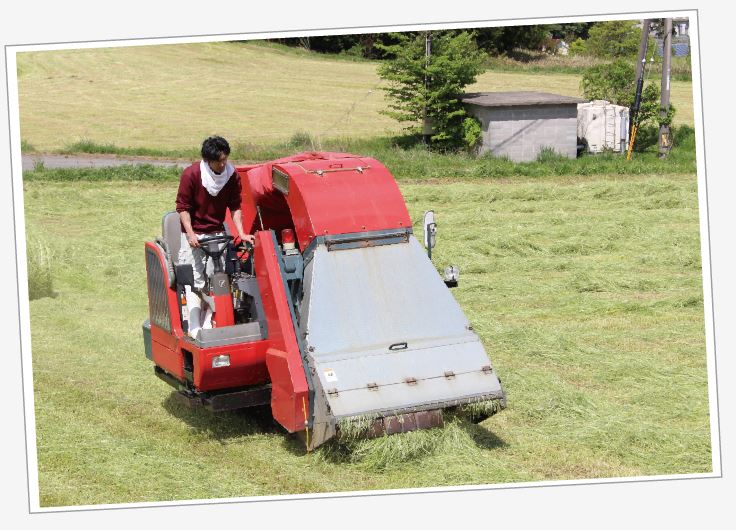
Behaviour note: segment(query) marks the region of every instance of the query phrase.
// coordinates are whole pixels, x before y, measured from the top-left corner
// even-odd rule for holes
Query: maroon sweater
[[[211,196],[202,184],[201,178],[200,163],[196,162],[184,170],[181,177],[176,200],[176,212],[189,211],[194,232],[200,234],[205,234],[222,231],[227,207],[233,212],[241,208],[241,181],[236,170],[226,184],[220,191],[216,197]],[[182,233],[185,227],[182,225]]]

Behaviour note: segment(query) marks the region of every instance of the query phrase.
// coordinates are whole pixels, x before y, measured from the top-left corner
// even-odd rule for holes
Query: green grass
[[[185,157],[189,158],[198,156],[198,149],[192,149],[179,153],[148,147],[119,147],[112,143],[108,143],[100,144],[88,139],[81,139],[64,147],[64,148],[58,151],[63,154],[76,154],[80,153],[93,154],[112,154],[126,156],[165,157]]]
[[[37,150],[34,145],[27,141],[22,139],[21,142],[21,150],[23,154],[36,152]]]
[[[635,152],[631,161],[627,161],[624,156],[610,153],[595,155],[584,155],[577,159],[569,159],[547,151],[542,152],[537,162],[515,163],[507,159],[488,156],[477,157],[461,153],[440,153],[428,150],[423,145],[405,146],[408,139],[399,137],[389,138],[357,139],[345,138],[319,142],[306,133],[297,133],[287,141],[269,146],[261,146],[246,151],[235,149],[230,157],[238,163],[265,161],[293,154],[300,151],[315,149],[342,152],[351,152],[376,158],[386,165],[398,179],[438,179],[453,178],[475,180],[489,178],[543,177],[550,176],[609,174],[628,175],[690,173],[696,170],[694,131],[686,126],[674,129],[675,144],[667,159],[658,159],[656,145],[641,152]],[[25,180],[177,180],[181,170],[176,168],[157,168],[150,165],[137,166],[129,165],[102,171],[90,169],[38,169],[24,173]],[[116,152],[114,146],[92,146],[84,147],[90,152]],[[168,157],[196,159],[196,152],[169,152]]]
[[[508,408],[477,425],[453,420],[442,430],[409,433],[352,448],[335,446],[307,455],[302,443],[272,425],[263,411],[216,414],[186,409],[173,399],[170,388],[153,375],[152,364],[144,357],[141,324],[148,312],[142,242],[159,234],[161,214],[173,207],[177,180],[108,180],[117,169],[103,169],[87,179],[70,182],[28,178],[24,184],[26,225],[29,239],[42,238],[53,257],[51,273],[55,295],[30,301],[36,425],[41,505],[50,506],[398,488],[711,472],[711,457],[696,178],[693,174],[544,176],[428,182],[411,179],[400,183],[417,233],[423,211],[434,208],[439,228],[435,265],[457,264],[461,269],[460,286],[452,291],[483,341],[508,394]]]
[[[23,140],[39,151],[70,151],[97,146],[114,146],[114,152],[157,156],[161,153],[192,153],[207,135],[216,133],[226,137],[237,152],[249,152],[289,141],[297,133],[307,133],[320,144],[342,138],[377,138],[395,135],[403,129],[399,123],[380,113],[387,108],[375,61],[354,61],[255,42],[243,43],[225,42],[26,52],[18,53],[19,106]],[[505,67],[484,72],[467,91],[539,90],[573,96],[580,96],[580,73],[510,71]],[[675,125],[693,125],[692,82],[672,81],[671,98],[677,110]],[[210,79],[223,79],[217,90],[211,90]]]
[[[42,166],[24,172],[23,177],[25,182],[42,181],[84,181],[88,182],[103,181],[117,181],[121,182],[140,181],[178,181],[183,169],[173,166],[156,166],[149,164],[138,165],[128,164],[106,168],[102,170],[95,168],[46,168]]]

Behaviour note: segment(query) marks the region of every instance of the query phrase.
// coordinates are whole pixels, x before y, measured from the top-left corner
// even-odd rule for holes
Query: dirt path
[[[33,170],[38,164],[43,164],[43,167],[50,169],[55,168],[92,168],[118,166],[131,164],[136,165],[149,164],[157,166],[173,166],[184,167],[188,166],[191,162],[182,160],[169,160],[145,157],[119,157],[112,155],[69,155],[47,154],[22,155],[22,170]]]

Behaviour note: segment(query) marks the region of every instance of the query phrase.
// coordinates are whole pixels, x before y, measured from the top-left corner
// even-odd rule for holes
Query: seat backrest
[[[181,246],[181,230],[180,217],[178,213],[174,211],[165,214],[162,219],[162,238],[166,245],[166,249],[173,264],[177,266],[178,262],[179,251]]]

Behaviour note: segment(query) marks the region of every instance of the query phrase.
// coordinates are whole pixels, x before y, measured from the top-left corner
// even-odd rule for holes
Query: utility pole
[[[636,71],[636,76],[637,80],[643,77],[644,71],[644,67],[646,60],[646,55],[648,44],[648,39],[650,31],[651,19],[644,19],[642,25],[642,34],[640,40],[638,60]]]
[[[425,98],[426,98],[429,92],[428,85],[428,71],[430,62],[432,47],[432,36],[431,32],[426,32],[425,37],[425,74],[424,78]],[[423,115],[423,140],[424,144],[429,145],[433,131],[432,130],[432,124],[427,111],[427,104],[426,99],[425,100]]]
[[[672,26],[672,18],[667,18],[664,25],[663,54],[663,58],[661,90],[660,119],[665,119],[669,113],[670,101],[670,84],[671,52],[672,46],[671,42]],[[670,129],[668,124],[661,124],[659,134],[659,158],[665,158],[671,148],[672,144]]]
[[[640,41],[638,60],[636,67],[636,91],[634,104],[630,110],[629,117],[629,144],[627,152],[627,160],[630,160],[638,125],[638,113],[640,109],[641,100],[644,78],[644,69],[646,61],[646,56],[651,20],[646,18],[642,24],[642,33]]]

